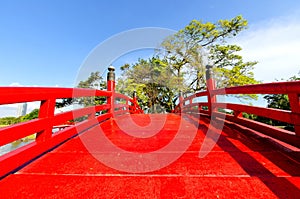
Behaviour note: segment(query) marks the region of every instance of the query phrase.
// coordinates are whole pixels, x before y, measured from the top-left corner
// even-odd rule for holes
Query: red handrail
[[[207,81],[208,91],[204,91],[197,93],[185,98],[178,104],[174,110],[174,112],[194,115],[205,114],[208,116],[218,117],[252,129],[297,147],[300,147],[300,81],[268,83],[225,88],[219,89],[214,89],[214,81],[210,76]],[[218,95],[227,95],[230,94],[287,94],[290,102],[291,109],[290,111],[277,109],[267,108],[237,104],[229,103],[220,103],[216,101]],[[292,132],[259,122],[244,118],[242,114],[243,112],[271,119],[280,121],[294,125],[295,132]],[[233,111],[233,115],[219,112],[219,108]],[[206,96],[206,101],[198,103],[196,99],[202,96]]]
[[[33,142],[1,156],[0,157],[0,178],[12,172],[16,169],[21,166],[42,154],[64,142],[74,136],[116,115],[130,113],[143,113],[136,100],[115,92],[114,79],[108,79],[107,83],[108,87],[107,90],[100,90],[76,88],[60,88],[38,87],[0,87],[0,105],[38,101],[40,101],[39,117],[30,121],[24,122],[6,127],[0,128],[0,146],[7,144],[31,135],[36,134],[36,138]],[[96,97],[94,96],[106,97],[106,104],[90,106],[62,113],[54,114],[57,99],[69,98],[92,97]],[[55,133],[52,132],[54,127],[62,125],[81,117],[85,117],[85,121],[74,123],[74,125],[70,125]],[[117,99],[124,99],[127,104],[116,104]],[[95,114],[102,110],[102,114]],[[114,73],[111,69],[109,73]]]
[[[119,105],[115,107],[115,110],[118,110],[124,113],[128,113],[135,114],[143,113],[143,111],[137,102],[137,101],[134,97],[133,99],[128,97],[128,96],[118,93],[116,93],[114,94],[115,100],[116,103],[116,99],[120,99],[124,100],[125,103],[123,104],[117,104]]]
[[[218,89],[213,90],[211,93],[214,95],[235,94],[284,94],[295,93],[299,93],[300,83],[300,81],[291,81],[287,82],[281,82],[267,83],[261,84],[249,85],[233,87]]]
[[[84,97],[93,96],[103,96],[107,97],[112,95],[111,91],[96,90],[92,89],[88,89],[76,88],[75,90],[72,88],[59,88],[53,87],[55,88],[43,87],[0,87],[0,104],[7,104],[27,102],[47,100],[54,97],[57,99],[68,98]]]
[[[0,176],[3,176],[39,155],[61,143],[80,132],[94,125],[111,117],[111,114],[107,113],[96,117],[95,112],[110,109],[110,105],[106,104],[83,108],[58,114],[54,114],[56,99],[67,98],[95,96],[111,97],[113,92],[88,89],[70,88],[48,88],[42,87],[38,88],[20,87],[0,87],[0,105],[24,102],[41,101],[40,109],[38,118],[30,121],[17,124],[6,127],[0,128],[0,146],[2,146],[30,135],[36,134],[36,138],[34,142],[25,146],[3,155],[0,158]],[[83,116],[88,116],[86,120],[65,129],[54,134],[52,132],[53,126],[64,124],[69,121]]]

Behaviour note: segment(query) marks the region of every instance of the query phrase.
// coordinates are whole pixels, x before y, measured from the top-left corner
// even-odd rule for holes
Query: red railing
[[[0,177],[4,176],[37,157],[64,142],[74,136],[116,115],[131,113],[142,113],[142,111],[137,103],[136,99],[132,99],[124,95],[120,94],[114,92],[114,79],[108,79],[108,90],[98,90],[74,88],[46,88],[36,87],[32,88],[28,87],[0,87],[0,105],[38,101],[40,101],[39,118],[1,128],[0,129],[0,147],[31,135],[35,134],[35,140],[29,144],[0,156]],[[55,107],[57,99],[71,98],[94,97],[96,96],[105,97],[107,104],[90,106],[62,113],[55,114]],[[61,126],[71,120],[75,120],[84,117],[83,121],[66,126],[54,134],[53,129]],[[125,104],[117,104],[120,99],[126,102]],[[99,115],[100,110],[102,113]]]
[[[214,89],[214,80],[209,76],[207,82],[208,91],[205,91],[194,94],[184,99],[181,99],[179,104],[176,108],[174,112],[190,114],[195,116],[199,116],[199,114],[205,114],[210,117],[214,117],[221,118],[239,125],[247,127],[294,146],[300,147],[300,99],[299,101],[300,93],[300,81],[271,83],[234,87],[219,89]],[[240,95],[249,94],[287,94],[289,99],[291,111],[269,108],[267,108],[238,104],[217,102],[217,95],[228,95],[230,94]],[[294,132],[275,127],[267,124],[249,119],[243,118],[243,112],[245,113],[252,114],[266,118],[283,122],[290,124],[294,126]],[[219,112],[220,109],[232,110],[233,114],[223,113],[225,112]],[[198,102],[197,97],[206,97],[206,102]]]
[[[34,142],[8,153],[0,156],[0,177],[2,177],[14,171],[14,170],[69,139],[101,122],[118,115],[130,113],[143,113],[137,102],[135,94],[133,99],[121,94],[115,93],[115,85],[113,69],[110,67],[108,75],[107,90],[97,90],[74,88],[39,88],[17,87],[0,87],[0,105],[37,101],[41,102],[38,118],[30,121],[17,124],[6,127],[0,128],[0,146],[7,144],[31,135],[36,134],[36,138]],[[214,85],[214,81],[207,72],[207,86],[208,90],[194,94],[184,99],[180,97],[180,104],[175,108],[175,112],[194,115],[204,114],[209,117],[221,118],[239,125],[255,130],[300,148],[300,104],[299,100],[300,92],[300,82],[289,82],[265,84],[243,86],[220,89],[215,89]],[[287,94],[289,98],[291,109],[290,111],[237,104],[217,102],[217,95],[227,95],[230,94]],[[95,97],[95,96],[106,97],[106,104],[91,106],[70,111],[64,113],[54,114],[57,99],[70,98]],[[292,124],[296,132],[292,132],[259,122],[244,118],[242,115],[243,112],[256,115]],[[59,131],[53,134],[53,128],[62,125],[71,120],[75,120],[83,117],[86,119],[71,126],[65,126]],[[223,113],[218,111],[220,108],[232,110],[234,115]],[[206,98],[205,102],[200,102],[196,99],[202,97]]]
[[[128,113],[128,112],[132,114],[139,113],[143,113],[143,111],[140,107],[137,102],[137,100],[135,96],[133,98],[129,98],[129,97],[122,94],[116,93],[115,92],[114,98],[115,96],[115,101],[119,102],[119,104],[115,105],[114,110],[115,110],[115,114],[119,115],[120,114]]]

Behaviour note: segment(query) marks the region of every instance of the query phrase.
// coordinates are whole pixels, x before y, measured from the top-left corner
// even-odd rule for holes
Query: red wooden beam
[[[269,108],[257,107],[246,105],[237,104],[225,103],[215,103],[214,105],[219,108],[229,109],[235,111],[248,113],[253,114],[264,117],[292,124],[296,124],[300,122],[300,114],[285,110]]]
[[[60,88],[38,87],[0,87],[0,104],[7,104],[27,102],[37,101],[41,101],[53,98],[57,99],[68,98],[86,97],[93,96],[103,96],[108,97],[112,95],[112,92],[108,91],[90,89],[74,88]]]
[[[115,93],[114,69],[111,66],[109,69],[107,86],[107,91],[96,90],[92,89],[70,88],[59,88],[37,87],[32,88],[28,87],[0,87],[0,104],[9,104],[22,102],[41,101],[39,114],[39,118],[26,122],[6,127],[0,129],[0,146],[7,144],[27,136],[37,133],[35,142],[15,150],[4,155],[0,156],[0,177],[5,175],[17,168],[70,138],[112,117],[115,108],[119,109],[126,108],[126,110],[117,111],[116,114],[128,112],[133,113],[142,113],[141,109],[135,100],[121,94]],[[93,106],[82,108],[59,114],[54,114],[56,100],[65,98],[92,97],[99,96],[107,97],[107,104]],[[54,134],[52,132],[53,127],[59,125],[63,124],[70,120],[74,120],[83,116],[88,116],[86,120],[59,131]],[[125,100],[126,104],[121,104],[115,105],[115,96]],[[108,113],[97,116],[95,113],[102,110],[107,110]],[[131,106],[127,103],[131,101]]]
[[[215,89],[215,86],[211,66],[207,66],[206,76],[207,90],[192,95],[182,100],[182,101],[190,103],[183,103],[183,107],[176,106],[174,112],[179,112],[183,110],[187,113],[197,117],[206,110],[201,110],[201,105],[206,105],[198,103],[199,110],[194,110],[193,107],[197,106],[197,103],[192,103],[195,98],[199,96],[207,96],[208,100],[209,115],[211,116],[213,112],[223,118],[226,116],[225,118],[236,123],[256,130],[295,146],[300,146],[299,142],[300,132],[300,81],[270,83],[253,85],[249,85],[219,89]],[[229,94],[288,94],[291,107],[291,111],[267,108],[249,106],[245,105],[226,103],[217,103],[216,98],[217,95],[226,95]],[[248,120],[242,117],[243,112],[249,113],[268,118],[288,123],[293,124],[295,128],[295,134],[269,125],[254,121]],[[233,110],[234,115],[231,115],[222,113],[218,113],[218,108],[221,108]]]
[[[49,123],[49,119],[48,118],[45,118],[41,119],[36,119],[21,123],[5,127],[1,128],[0,129],[0,146],[7,144],[25,137],[33,134],[40,131],[44,130],[47,123]]]
[[[295,93],[299,93],[300,89],[300,81],[294,81],[290,82],[285,82],[267,83],[263,84],[249,85],[234,87],[224,88],[220,89],[216,89],[211,93],[215,95],[238,94],[284,94]]]
[[[300,92],[298,93],[289,93],[288,96],[290,104],[291,110],[294,113],[298,115],[300,115]],[[300,136],[300,121],[299,117],[295,119],[294,127],[296,135]]]
[[[223,113],[215,112],[214,115],[215,115],[226,120],[233,122],[237,124],[254,130],[274,138],[294,146],[299,148],[300,146],[300,136],[296,136],[295,133],[279,128],[266,124],[248,119],[244,118],[236,118],[232,115],[225,114]]]

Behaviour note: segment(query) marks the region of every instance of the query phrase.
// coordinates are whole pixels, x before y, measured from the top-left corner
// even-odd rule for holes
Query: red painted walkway
[[[174,114],[162,115],[139,115],[126,115],[102,123],[101,127],[106,129],[105,134],[118,149],[112,148],[102,140],[99,125],[72,139],[22,168],[14,174],[8,176],[0,181],[0,198],[230,198],[300,198],[300,163],[296,161],[300,153],[295,150],[289,150],[273,143],[269,139],[255,136],[247,131],[239,132],[230,124],[225,125],[216,145],[204,158],[199,158],[199,150],[203,144],[208,127],[208,120],[204,118],[199,124],[191,123]],[[179,157],[176,161],[164,168],[154,171],[143,173],[142,170],[150,170],[165,163],[169,157],[175,157]],[[135,121],[146,128],[124,128],[130,123],[129,116]],[[181,152],[193,137],[194,132],[198,133],[192,143],[181,156]],[[99,159],[123,169],[123,171],[119,171],[103,164]],[[147,157],[143,163],[132,157],[132,154],[138,154],[138,157]],[[131,135],[140,136],[140,138],[132,138]],[[181,127],[180,136],[176,133]],[[137,172],[125,172],[126,169]],[[116,150],[124,149],[124,153]],[[154,154],[148,157],[149,152]],[[162,123],[163,129],[159,130]],[[156,130],[157,134],[152,135]]]

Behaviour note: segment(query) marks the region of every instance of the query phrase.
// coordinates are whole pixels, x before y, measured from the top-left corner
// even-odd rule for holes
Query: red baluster
[[[108,69],[109,73],[108,71],[107,78],[107,91],[111,91],[112,93],[113,94],[109,97],[107,97],[107,104],[111,105],[110,106],[109,113],[113,114],[114,110],[114,100],[115,84],[115,72],[114,74],[115,68],[113,66],[109,66]]]
[[[216,103],[217,99],[216,101],[216,96],[212,94],[212,92],[215,88],[215,80],[213,79],[213,75],[212,66],[208,65],[206,67],[207,71],[206,69],[206,80],[208,95],[208,107],[209,111],[208,109],[210,116],[214,110],[215,111],[214,103]]]

